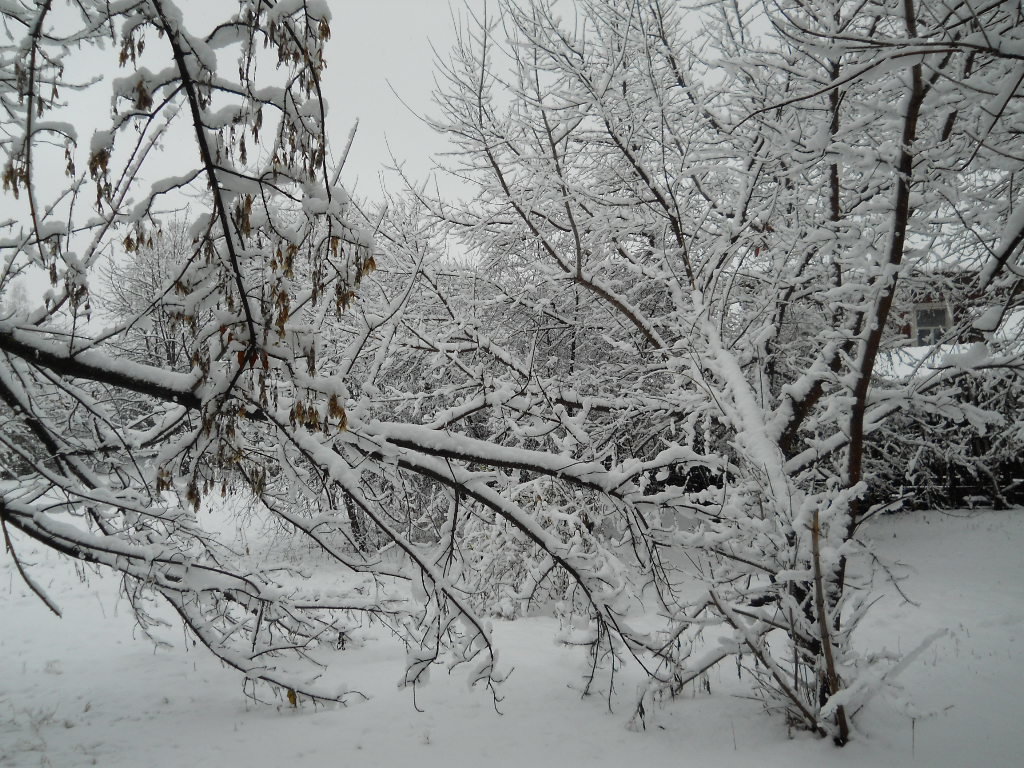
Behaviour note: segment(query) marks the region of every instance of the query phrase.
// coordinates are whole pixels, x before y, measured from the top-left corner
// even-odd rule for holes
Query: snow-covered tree
[[[438,126],[454,139],[453,171],[478,186],[466,205],[413,194],[376,212],[348,200],[328,146],[321,83],[328,14],[326,3],[247,0],[227,19],[190,19],[171,1],[39,3],[7,4],[0,82],[7,220],[0,285],[33,269],[51,276],[45,303],[0,316],[0,398],[17,422],[0,440],[23,463],[16,482],[0,485],[3,531],[25,578],[48,600],[16,555],[18,534],[124,574],[144,625],[152,593],[166,599],[201,642],[245,675],[314,699],[346,699],[322,667],[336,658],[355,614],[385,621],[410,647],[405,682],[415,685],[434,662],[472,662],[471,678],[490,686],[499,681],[486,614],[514,615],[545,599],[573,618],[573,642],[590,643],[595,667],[635,660],[651,678],[636,714],[732,657],[749,672],[769,710],[784,710],[795,724],[846,743],[853,711],[893,673],[886,660],[861,656],[850,638],[868,598],[846,568],[871,507],[864,455],[876,428],[901,411],[985,420],[985,407],[966,408],[957,388],[984,367],[1018,368],[1019,351],[996,334],[1018,301],[1021,241],[1019,10],[1004,2],[978,9],[909,2],[703,3],[692,9],[653,0],[506,3],[465,31],[440,79]],[[974,292],[1000,297],[975,323],[990,339],[922,377],[892,380],[875,375],[886,349],[899,346],[893,298],[902,280],[938,259],[974,269]],[[315,546],[333,567],[328,585],[233,548],[196,512],[239,478],[260,510]],[[159,243],[160,213],[188,194],[194,221],[180,240],[181,259],[154,299],[107,319],[92,311],[95,275],[113,245],[132,255]],[[179,371],[136,354],[157,315],[176,323]],[[105,87],[113,100],[110,121],[86,140],[66,117]],[[109,83],[71,80],[75,56],[98,57],[124,72]],[[177,141],[173,170],[160,171],[164,149]],[[451,242],[467,253],[461,264],[444,253]]]
[[[794,722],[846,742],[850,714],[887,674],[857,655],[850,639],[866,597],[846,574],[860,525],[874,513],[864,459],[875,431],[892,415],[997,424],[997,418],[962,394],[986,367],[1020,376],[1019,340],[993,333],[1019,301],[1020,215],[1018,124],[1021,103],[1019,8],[997,2],[983,12],[929,3],[700,4],[691,9],[654,0],[593,0],[567,5],[542,1],[500,4],[500,12],[467,28],[441,78],[437,124],[455,142],[451,171],[477,185],[472,203],[461,207],[417,195],[427,211],[478,257],[470,280],[487,287],[429,338],[435,367],[446,356],[463,389],[431,418],[450,432],[468,415],[488,411],[491,441],[609,468],[595,496],[546,493],[536,519],[590,560],[617,573],[614,589],[654,588],[670,621],[661,639],[632,632],[617,606],[587,594],[598,627],[638,656],[652,652],[652,690],[677,690],[727,656],[745,659],[770,709],[784,708]],[[968,276],[970,295],[991,297],[992,309],[969,320],[990,339],[923,376],[897,380],[878,375],[879,362],[908,341],[898,332],[897,288],[922,271],[953,266]],[[543,545],[513,594],[527,593],[545,570]],[[538,480],[510,461],[513,497]],[[680,587],[682,562],[702,586],[696,598]],[[518,344],[485,319],[501,317],[520,331]],[[711,625],[723,628],[727,639],[700,650]],[[552,333],[561,341],[554,355],[544,347]],[[452,456],[478,462],[469,450]]]
[[[0,292],[18,275],[48,274],[51,288],[41,300],[0,317],[0,399],[15,421],[0,437],[25,469],[0,495],[5,540],[26,579],[54,610],[59,611],[22,566],[13,533],[20,532],[71,556],[121,571],[145,626],[147,594],[163,596],[200,640],[253,682],[264,680],[316,698],[342,699],[348,692],[318,683],[309,672],[270,658],[279,653],[313,653],[312,645],[329,648],[345,629],[341,614],[352,611],[390,612],[389,604],[369,598],[359,584],[313,593],[286,574],[267,574],[203,528],[195,511],[226,475],[244,478],[257,494],[287,474],[271,470],[287,434],[315,428],[325,435],[342,429],[344,388],[317,367],[316,318],[335,308],[373,264],[370,237],[351,226],[336,166],[329,155],[321,81],[330,14],[323,2],[243,2],[223,18],[198,18],[169,0],[120,3],[39,1],[4,4],[0,54],[5,214]],[[105,284],[100,272],[112,250],[125,253],[139,271],[163,241],[160,210],[180,208],[186,196],[196,214],[187,231],[176,233],[173,273],[159,265],[152,297],[127,296],[131,283],[115,270],[113,296],[124,300],[115,319],[94,313],[92,294]],[[139,354],[138,340],[155,330],[165,334],[158,356]],[[95,103],[109,100],[109,114],[96,116]]]
[[[173,221],[169,224],[147,234],[147,241],[139,243],[129,241],[129,252],[121,254],[111,260],[104,271],[102,285],[98,286],[99,308],[106,316],[126,323],[125,346],[118,354],[138,362],[157,365],[168,370],[187,371],[191,365],[185,354],[195,345],[189,325],[199,325],[203,318],[194,323],[182,322],[180,303],[175,286],[193,246],[185,222]]]

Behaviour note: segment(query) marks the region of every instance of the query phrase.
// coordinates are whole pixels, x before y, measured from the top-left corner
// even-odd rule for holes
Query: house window
[[[920,345],[930,345],[938,343],[947,332],[950,326],[948,311],[945,306],[925,306],[915,309],[916,342]]]

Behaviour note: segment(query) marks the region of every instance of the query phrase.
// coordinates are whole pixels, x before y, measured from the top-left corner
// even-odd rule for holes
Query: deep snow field
[[[865,650],[910,650],[935,630],[948,629],[898,678],[912,704],[891,696],[877,696],[859,716],[855,741],[842,750],[804,733],[789,734],[782,718],[765,715],[732,664],[711,673],[711,694],[688,695],[648,712],[646,731],[627,727],[639,679],[625,671],[616,676],[614,692],[580,697],[586,668],[584,651],[556,644],[557,620],[543,617],[496,624],[502,663],[514,667],[497,714],[489,692],[467,689],[464,673],[435,671],[429,684],[412,693],[395,686],[402,674],[403,649],[371,638],[353,656],[345,679],[371,696],[370,701],[332,709],[252,704],[241,692],[242,679],[174,628],[161,632],[175,647],[156,649],[138,630],[114,578],[97,575],[23,540],[19,551],[65,613],[59,620],[20,581],[9,555],[0,553],[0,766],[248,768],[442,766],[724,766],[770,768],[799,765],[953,768],[1024,766],[1024,510],[901,513],[873,521],[866,530],[881,556],[896,562],[907,604],[879,572],[874,581],[882,597],[866,618],[858,641]]]

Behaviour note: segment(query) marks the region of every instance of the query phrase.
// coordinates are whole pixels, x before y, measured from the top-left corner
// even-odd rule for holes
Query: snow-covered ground
[[[413,696],[392,684],[401,677],[403,652],[391,644],[371,640],[354,652],[347,680],[373,696],[369,701],[338,709],[254,705],[241,694],[241,680],[176,630],[163,630],[176,647],[157,649],[139,633],[114,579],[85,572],[24,541],[21,551],[66,613],[62,620],[55,617],[21,584],[8,554],[0,555],[0,766],[216,767],[351,766],[452,766],[703,765],[770,768],[800,764],[848,766],[1009,767],[1024,763],[1024,511],[910,512],[874,521],[867,531],[884,557],[896,561],[903,591],[917,605],[904,602],[879,573],[876,586],[884,596],[869,615],[859,640],[865,649],[909,649],[938,628],[949,629],[900,677],[916,709],[887,698],[876,698],[859,717],[857,739],[843,750],[803,733],[788,734],[783,720],[763,714],[758,702],[741,696],[747,689],[733,665],[712,674],[711,692],[677,699],[648,714],[646,731],[627,728],[638,679],[624,672],[615,679],[615,690],[582,698],[584,652],[555,644],[556,620],[536,618],[498,624],[502,661],[515,667],[497,714],[487,691],[467,691],[463,674],[437,674]]]

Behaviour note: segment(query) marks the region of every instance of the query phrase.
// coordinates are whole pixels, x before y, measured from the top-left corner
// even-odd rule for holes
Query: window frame
[[[938,343],[949,331],[952,327],[952,312],[947,302],[940,301],[936,302],[922,302],[914,305],[912,315],[912,338],[916,346],[932,346]],[[944,313],[943,325],[923,324],[919,323],[919,313],[940,310]],[[922,341],[921,332],[924,328],[930,330],[929,338]]]

